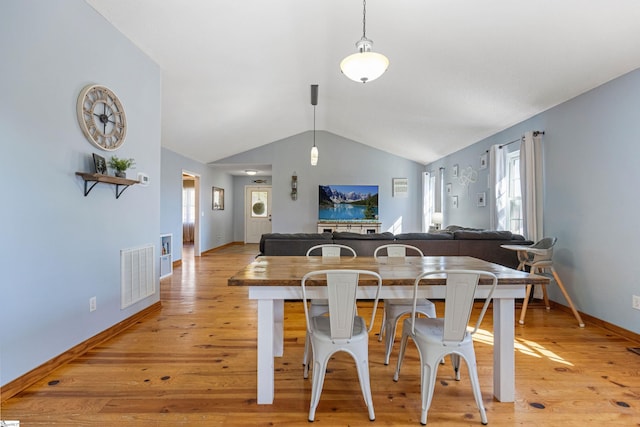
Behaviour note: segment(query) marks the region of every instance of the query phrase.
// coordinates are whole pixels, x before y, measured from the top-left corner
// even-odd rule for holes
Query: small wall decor
[[[477,193],[476,198],[476,203],[478,207],[482,207],[486,206],[486,193],[484,192],[480,192],[482,193]]]
[[[298,185],[297,176],[296,172],[294,172],[291,179],[291,198],[293,201],[297,200],[297,191]]]
[[[224,210],[224,189],[216,187],[212,187],[212,210]]]
[[[461,185],[466,186],[471,183],[475,183],[477,180],[477,175],[478,177],[477,171],[476,171],[470,166],[469,165],[466,169],[462,170],[460,174],[459,181]]]
[[[452,196],[452,205],[454,208],[458,208],[458,196]]]
[[[480,156],[480,165],[479,169],[482,170],[487,168],[488,162],[488,153],[486,152]]]
[[[393,178],[393,197],[408,197],[408,179],[406,178]]]
[[[452,185],[451,183],[447,183],[446,186],[446,194],[448,195],[452,195]]]
[[[106,175],[107,173],[107,166],[105,158],[101,156],[94,153],[93,154],[93,159],[96,173]]]
[[[454,164],[456,165],[453,165],[452,172],[452,176],[454,177],[458,177],[458,164]]]

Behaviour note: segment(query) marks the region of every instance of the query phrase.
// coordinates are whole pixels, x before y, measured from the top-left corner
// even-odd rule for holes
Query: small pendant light
[[[311,105],[313,105],[313,109],[314,113],[313,118],[313,145],[311,151],[310,160],[312,166],[316,166],[318,162],[318,154],[319,156],[318,150],[315,139],[316,135],[316,126],[315,113],[318,97],[318,85],[311,85]]]

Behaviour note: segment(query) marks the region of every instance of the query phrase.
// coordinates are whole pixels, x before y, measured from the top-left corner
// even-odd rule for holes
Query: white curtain
[[[491,192],[490,193],[490,228],[493,230],[509,230],[507,222],[508,196],[508,190],[506,156],[506,150],[497,145],[493,145],[489,151],[489,175]]]
[[[430,178],[431,174],[428,172],[424,172],[422,185],[423,189],[423,212],[422,231],[427,232],[431,223],[431,214],[433,210],[431,204],[432,194],[430,190]]]
[[[520,150],[520,173],[523,215],[523,228],[525,237],[530,240],[537,241],[544,237],[542,217],[543,219],[543,201],[542,197],[543,187],[542,176],[543,178],[541,137],[539,132],[528,131],[524,135]]]

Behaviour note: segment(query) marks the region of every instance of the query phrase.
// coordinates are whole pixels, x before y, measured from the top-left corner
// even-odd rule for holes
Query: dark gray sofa
[[[333,237],[332,233],[293,233],[289,234],[281,233],[262,234],[259,245],[260,255],[297,256],[304,256],[309,248],[317,245],[333,243]]]
[[[518,267],[517,252],[499,247],[505,244],[513,244],[530,245],[535,242],[525,240],[523,236],[504,231],[480,230],[454,226],[450,226],[446,229],[438,232],[426,233],[405,233],[395,235],[389,232],[374,234],[363,234],[343,232],[325,233],[300,233],[290,234],[272,233],[263,235],[260,242],[260,255],[304,256],[309,248],[318,244],[335,243],[352,247],[359,256],[372,256],[376,248],[382,245],[396,242],[415,246],[422,250],[426,256],[471,256],[495,263],[514,268]]]
[[[358,256],[372,256],[376,248],[382,245],[394,243],[395,238],[394,234],[389,232],[379,233],[365,234],[346,232],[334,232],[333,237],[334,243],[349,246],[353,248]]]
[[[525,240],[523,236],[506,231],[472,230],[459,229],[451,232],[425,233],[409,233],[396,235],[396,242],[415,246],[422,250],[425,255],[429,256],[466,255],[514,268],[518,266],[517,252],[502,248],[501,245],[531,245],[535,242]]]

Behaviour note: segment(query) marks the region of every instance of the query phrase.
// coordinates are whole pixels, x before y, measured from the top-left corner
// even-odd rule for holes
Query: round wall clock
[[[118,149],[124,142],[126,134],[127,126],[125,114],[122,104],[118,98],[111,90],[104,86],[98,85],[88,85],[81,92],[78,98],[77,105],[77,112],[79,124],[84,134],[90,142],[99,148],[108,151],[112,151]]]

